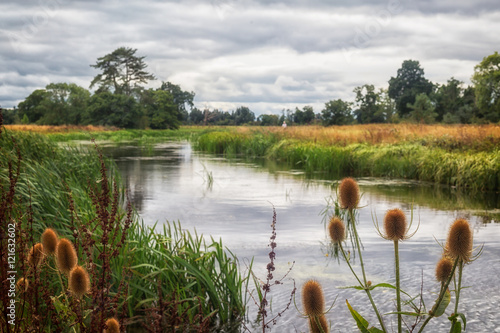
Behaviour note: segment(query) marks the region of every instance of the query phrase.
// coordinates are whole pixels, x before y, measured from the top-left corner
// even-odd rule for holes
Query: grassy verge
[[[16,301],[22,306],[16,318],[17,330],[60,331],[95,329],[102,331],[104,318],[112,316],[119,317],[122,325],[160,327],[163,331],[188,330],[203,331],[228,327],[239,323],[244,313],[245,307],[243,284],[247,278],[240,273],[237,259],[220,242],[213,239],[207,244],[200,235],[183,230],[179,223],[166,223],[161,232],[142,224],[129,208],[124,205],[125,197],[112,163],[107,161],[107,170],[95,149],[84,150],[70,147],[62,148],[47,137],[27,132],[16,132],[3,130],[0,134],[0,174],[2,217],[16,225],[16,261],[19,265],[17,279],[30,276],[34,279],[26,292],[16,292]],[[59,235],[72,241],[77,251],[79,264],[89,271],[92,288],[91,294],[77,298],[68,288],[69,278],[64,276],[58,278],[54,264],[48,256],[35,275],[25,262],[30,259],[27,254],[47,227],[53,228]],[[0,306],[0,331],[7,331],[7,299]],[[1,237],[2,254],[7,252],[7,238]],[[2,277],[6,276],[7,264],[2,256]],[[6,235],[6,226],[2,220],[1,234]],[[2,290],[2,297],[7,297],[7,290]]]
[[[444,138],[417,136],[395,143],[350,142],[340,141],[334,144],[327,140],[320,140],[313,134],[306,139],[292,133],[288,134],[274,130],[266,131],[258,130],[210,132],[200,135],[195,146],[201,150],[231,156],[239,155],[261,157],[283,162],[294,168],[300,168],[311,174],[320,173],[333,177],[352,176],[368,176],[413,179],[443,184],[476,191],[500,191],[500,150],[495,137],[488,137],[484,143],[480,137],[462,144],[455,138],[446,143]]]

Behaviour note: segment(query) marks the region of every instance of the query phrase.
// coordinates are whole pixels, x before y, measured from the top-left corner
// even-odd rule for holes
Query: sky
[[[120,47],[137,48],[136,56],[144,56],[148,71],[158,78],[147,85],[155,89],[165,80],[180,85],[183,90],[195,92],[195,106],[199,108],[217,108],[229,111],[245,105],[257,114],[280,114],[284,109],[311,105],[319,113],[329,100],[340,99],[354,102],[353,88],[371,83],[378,88],[387,88],[389,78],[395,77],[404,60],[418,60],[425,73],[425,77],[435,83],[443,84],[453,77],[469,85],[475,66],[485,57],[500,49],[500,2],[496,0],[421,0],[417,1],[405,0],[292,0],[288,1],[258,0],[188,0],[184,1],[136,0],[0,0],[0,106],[11,109],[35,90],[57,82],[75,83],[88,89],[93,78],[100,72],[91,66],[101,57]]]

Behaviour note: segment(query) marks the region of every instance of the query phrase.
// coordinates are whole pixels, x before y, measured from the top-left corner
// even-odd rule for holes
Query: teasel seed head
[[[401,209],[398,208],[394,209],[388,210],[384,218],[384,222],[385,238],[390,240],[397,241],[406,239],[407,227],[406,217],[404,213]]]
[[[348,177],[343,179],[340,184],[339,189],[340,203],[342,208],[352,210],[356,208],[359,202],[359,196],[360,198],[358,183],[352,178]]]
[[[319,282],[313,280],[309,280],[303,285],[302,292],[302,301],[305,311],[308,316],[320,316],[324,314],[324,307],[325,303],[322,288]]]
[[[24,277],[22,277],[17,281],[16,285],[18,289],[19,292],[22,293],[27,292],[29,287],[29,280]]]
[[[322,316],[313,316],[309,317],[310,331],[312,333],[328,333],[329,331],[329,327],[325,315],[320,315]]]
[[[58,243],[56,249],[56,253],[57,265],[60,271],[68,275],[71,270],[77,263],[77,256],[76,251],[71,241],[63,237]]]
[[[90,283],[89,276],[86,270],[82,267],[77,265],[70,271],[69,278],[69,288],[73,294],[80,298],[89,291],[90,287]]]
[[[30,249],[28,257],[28,261],[29,267],[39,266],[42,262],[44,257],[43,245],[41,243],[37,243]]]
[[[437,281],[443,283],[447,281],[452,271],[454,263],[453,262],[449,257],[443,256],[439,261],[436,266],[436,277]]]
[[[45,254],[50,255],[54,253],[56,249],[58,241],[58,237],[56,232],[52,229],[50,228],[46,228],[41,237],[41,239],[45,253]]]
[[[343,222],[339,217],[335,216],[330,219],[330,221],[328,227],[329,234],[331,239],[333,243],[337,244],[342,242],[345,238],[345,226]]]
[[[458,219],[453,222],[450,228],[446,245],[446,253],[453,258],[458,258],[464,262],[469,262],[471,257],[473,238],[471,229],[468,221],[464,219]]]
[[[108,318],[106,322],[107,329],[104,330],[104,333],[119,333],[120,331],[120,326],[118,320],[114,318]]]

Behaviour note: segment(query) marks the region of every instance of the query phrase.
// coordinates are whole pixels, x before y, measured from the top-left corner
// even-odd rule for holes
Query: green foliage
[[[256,120],[255,119],[255,115],[249,108],[245,106],[242,106],[237,108],[235,112],[233,113],[234,123],[236,125],[240,125],[244,124],[251,123]]]
[[[422,93],[417,95],[413,104],[408,104],[407,107],[412,110],[409,114],[409,119],[415,122],[429,124],[434,122],[438,113],[434,112],[435,108],[431,100],[426,94]]]
[[[407,106],[415,103],[416,95],[423,93],[429,95],[433,90],[433,83],[424,78],[424,71],[420,66],[419,61],[413,60],[404,60],[400,69],[398,69],[396,77],[391,77],[389,81],[389,88],[388,92],[390,97],[394,99],[396,103],[396,107],[401,117],[407,116],[412,110]]]
[[[143,109],[143,113],[147,116],[149,125],[153,129],[177,129],[180,125],[178,105],[174,101],[174,96],[167,91],[158,89],[158,90],[149,89],[141,93],[141,106]]]
[[[488,121],[492,122],[496,122],[500,121],[500,54],[497,52],[484,58],[474,69],[474,73],[472,77],[472,81],[475,85],[476,103],[483,118]]]
[[[352,103],[346,102],[340,99],[336,99],[325,103],[325,108],[321,112],[322,119],[323,125],[327,126],[336,125],[345,125],[353,123],[352,107]]]
[[[375,86],[366,84],[355,88],[354,91],[356,95],[356,101],[357,108],[354,113],[359,124],[376,123],[381,123],[385,122],[384,111],[385,111],[384,107],[380,103],[381,93],[375,93]]]
[[[137,101],[135,98],[121,94],[115,94],[104,91],[105,92],[96,93],[91,97],[90,104],[82,118],[82,124],[88,124],[106,126],[113,126],[123,128],[134,128],[141,115],[141,112]]]

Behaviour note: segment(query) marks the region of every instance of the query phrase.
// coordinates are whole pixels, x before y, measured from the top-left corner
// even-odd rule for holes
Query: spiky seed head
[[[435,271],[437,281],[438,281],[443,283],[447,281],[452,271],[453,267],[453,262],[449,257],[443,256],[439,261],[436,266],[436,273]]]
[[[89,276],[86,270],[82,267],[77,265],[70,271],[69,278],[69,288],[71,292],[79,298],[88,292],[90,288],[90,283]]]
[[[19,292],[22,293],[27,292],[29,287],[29,280],[24,277],[22,277],[17,281],[16,285]]]
[[[343,179],[340,184],[339,189],[340,203],[342,208],[351,210],[356,208],[359,202],[359,188],[357,182],[352,178],[348,177]]]
[[[384,218],[384,223],[385,237],[390,240],[396,241],[397,240],[404,240],[406,236],[407,230],[407,226],[406,217],[404,213],[401,209],[397,208],[395,209],[388,210]]]
[[[72,242],[65,238],[62,238],[58,243],[56,249],[56,253],[57,265],[60,271],[68,275],[71,270],[77,263],[77,255],[74,247]]]
[[[120,326],[118,320],[114,318],[108,318],[106,322],[107,329],[104,330],[104,333],[119,333],[120,331]]]
[[[43,246],[41,243],[37,243],[30,249],[28,257],[28,261],[29,267],[39,266],[42,262],[44,257]]]
[[[472,246],[473,242],[472,232],[468,221],[460,218],[455,220],[451,226],[449,232],[446,246],[446,250],[447,254],[454,258],[458,258],[464,262],[469,262],[472,250]]]
[[[333,243],[338,243],[342,242],[345,238],[345,226],[343,222],[339,217],[335,216],[330,219],[330,221],[328,227],[329,234],[331,239]]]
[[[41,239],[45,253],[45,254],[50,255],[54,253],[55,252],[58,241],[58,237],[56,232],[52,229],[50,228],[46,228],[41,237]]]
[[[328,333],[329,331],[329,327],[325,316],[321,314],[321,316],[314,317],[314,316],[309,317],[310,331],[312,333]]]
[[[313,280],[309,280],[303,285],[302,292],[302,301],[305,311],[308,316],[318,316],[323,315],[324,311],[324,305],[325,303],[322,288],[319,282]]]

